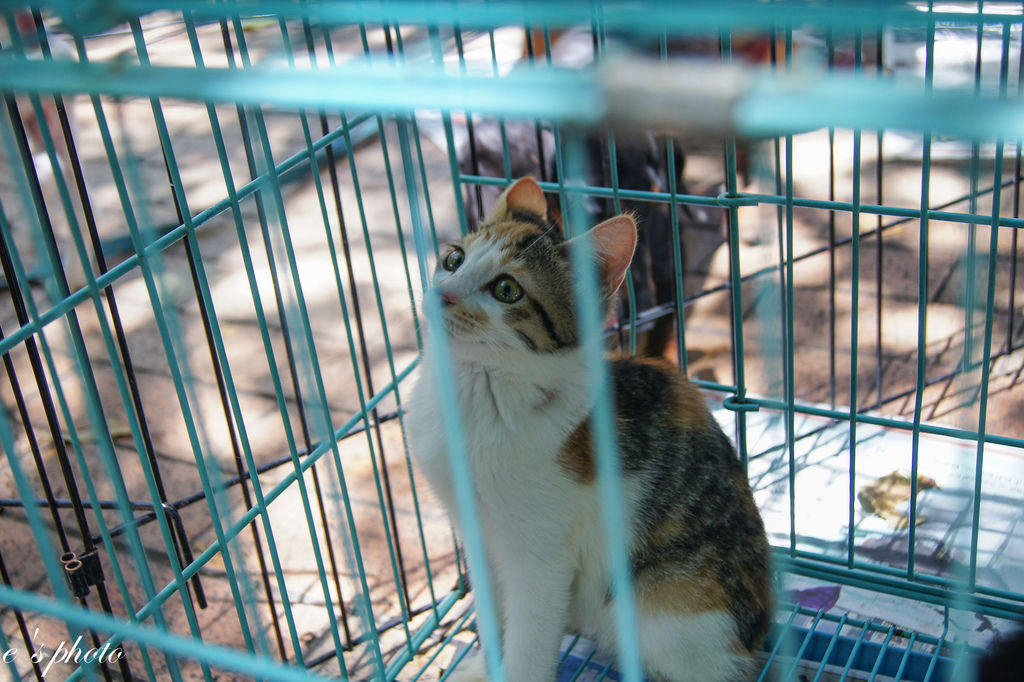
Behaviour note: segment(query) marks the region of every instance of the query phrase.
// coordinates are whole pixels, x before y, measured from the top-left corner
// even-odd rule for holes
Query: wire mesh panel
[[[435,313],[427,283],[442,244],[478,228],[504,187],[520,176],[536,176],[555,222],[569,235],[623,211],[638,219],[639,243],[614,321],[584,316],[584,346],[595,361],[607,349],[667,359],[705,390],[713,413],[736,445],[774,549],[779,613],[759,663],[761,679],[970,679],[976,656],[1008,636],[1024,614],[1021,420],[1024,323],[1020,282],[1022,3],[804,3],[538,3],[124,2],[0,3],[0,222],[2,393],[0,488],[0,657],[12,679],[302,679],[322,675],[351,679],[441,679],[498,629],[486,571],[474,566],[472,590],[450,521],[416,469],[404,435],[409,386],[420,363],[450,363],[449,349],[421,358],[421,323]],[[558,679],[639,679],[635,634],[624,626],[618,653],[566,634]],[[609,537],[622,508],[616,487],[613,407],[607,390],[597,403],[594,434]],[[480,544],[464,465],[454,476],[466,502],[462,541]],[[456,409],[444,421],[455,463],[465,462]],[[596,292],[585,289],[579,309],[596,311]],[[593,362],[593,385],[606,381],[603,365]],[[612,587],[630,582],[623,562]]]

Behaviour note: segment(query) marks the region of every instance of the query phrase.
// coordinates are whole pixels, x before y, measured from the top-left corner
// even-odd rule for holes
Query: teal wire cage
[[[56,0],[0,3],[0,224],[2,393],[0,483],[0,660],[9,679],[442,679],[474,648],[480,622],[496,617],[486,595],[472,591],[449,523],[412,466],[403,435],[403,400],[418,362],[424,289],[441,243],[476,226],[502,188],[520,175],[536,175],[566,229],[626,209],[641,219],[641,241],[615,324],[587,329],[591,346],[666,357],[697,382],[740,453],[775,550],[779,609],[761,660],[760,679],[974,679],[976,661],[1011,635],[1024,614],[1024,306],[1021,300],[1021,140],[1024,136],[1024,2],[834,2],[372,2]],[[616,656],[567,633],[558,680],[638,679],[628,631]],[[620,510],[613,471],[603,472],[608,509]]]

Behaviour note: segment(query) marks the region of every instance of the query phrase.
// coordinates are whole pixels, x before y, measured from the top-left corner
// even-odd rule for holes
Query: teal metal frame
[[[775,548],[780,571],[1014,620],[1024,619],[1024,594],[979,583],[977,564],[986,444],[1024,450],[1024,439],[989,429],[987,416],[997,294],[998,248],[1008,239],[1017,258],[1021,140],[1024,136],[1021,67],[1011,83],[1010,48],[1022,42],[1022,13],[912,9],[902,2],[879,2],[871,13],[859,3],[752,2],[654,3],[640,13],[630,3],[554,2],[171,2],[53,2],[0,4],[0,21],[10,32],[0,51],[0,149],[19,171],[13,179],[37,254],[43,254],[45,292],[33,287],[8,212],[0,202],[0,249],[17,325],[0,333],[0,351],[12,390],[0,422],[0,442],[28,525],[48,581],[35,591],[0,583],[0,604],[14,613],[21,633],[0,632],[4,650],[28,631],[29,614],[48,615],[99,646],[132,643],[147,679],[185,679],[184,661],[196,661],[205,680],[221,669],[270,680],[307,680],[323,658],[306,658],[271,517],[274,500],[297,490],[333,649],[343,680],[351,651],[364,652],[377,679],[420,678],[454,643],[455,633],[475,618],[493,679],[501,680],[497,618],[485,566],[473,566],[473,609],[462,611],[467,590],[457,546],[458,581],[453,589],[435,584],[414,473],[404,442],[399,457],[410,478],[416,547],[401,544],[381,428],[390,419],[402,425],[402,390],[419,361],[450,365],[449,349],[404,364],[396,358],[389,323],[397,308],[383,298],[354,150],[367,136],[379,140],[407,297],[399,312],[413,318],[419,346],[419,297],[428,320],[439,314],[426,283],[439,245],[433,205],[453,201],[465,233],[464,188],[505,185],[511,177],[508,141],[502,128],[504,178],[461,171],[451,115],[544,119],[554,126],[557,177],[540,185],[559,195],[570,232],[584,224],[583,197],[655,202],[671,206],[674,255],[681,253],[678,205],[723,208],[729,246],[732,382],[696,382],[727,395],[723,406],[734,412],[739,456],[749,463],[748,417],[757,410],[778,412],[784,421],[791,531],[788,546]],[[733,55],[734,31],[767,29],[784,50],[773,69],[758,70],[723,122],[725,191],[714,197],[679,193],[673,145],[666,148],[670,185],[657,191],[640,190],[586,184],[581,129],[601,122],[621,92],[600,68],[578,72],[550,65],[551,29],[589,23],[599,37],[615,30],[654,41],[667,64],[671,36],[709,34],[719,38],[722,62],[746,74]],[[865,241],[913,220],[919,224],[916,375],[912,419],[866,411],[855,380],[827,406],[801,400],[795,382],[795,266],[815,253],[797,253],[793,229],[797,209],[849,214],[853,225],[874,214],[878,226],[831,242],[848,249],[858,273]],[[854,541],[856,487],[851,474],[844,557],[799,548],[796,486],[797,415],[820,417],[849,429],[849,472],[857,471],[858,428],[871,425],[910,433],[912,441],[909,547],[915,547],[920,439],[923,434],[976,442],[970,560],[964,577],[938,577],[916,567],[913,550],[904,569],[885,567],[858,557]],[[940,636],[902,633],[795,606],[781,621],[764,669],[795,677],[799,660],[850,668],[905,679],[945,679],[969,674],[963,649]],[[965,372],[980,372],[976,429],[926,422],[928,284],[929,224],[937,220],[968,227],[988,226],[988,244],[969,258]],[[192,557],[161,479],[115,291],[130,278],[142,281],[201,488],[190,504],[205,504],[215,540]],[[263,357],[287,448],[279,481],[269,484],[250,435],[200,236],[215,219],[228,213],[235,232]],[[939,23],[978,26],[1002,31],[998,89],[936,87],[933,49],[917,86],[869,73],[862,61],[863,37],[892,24],[924,29],[930,47]],[[53,129],[41,128],[42,152],[53,168],[70,165],[75,184],[55,173],[59,207],[45,202],[21,118],[45,119],[51,106],[61,113],[61,132],[70,137],[64,104],[73,95],[87,95],[131,243],[122,261],[107,264],[78,159],[62,157]],[[312,178],[330,264],[332,300],[343,327],[358,408],[344,419],[331,409],[330,369],[323,364],[323,322],[310,314],[284,185],[296,176]],[[618,667],[623,680],[642,679],[634,627],[611,398],[604,390],[593,423],[601,494],[620,634]],[[920,206],[885,205],[863,201],[863,133],[899,128],[922,132]],[[364,438],[390,573],[400,616],[388,623],[375,612],[341,446],[346,438]],[[799,197],[793,183],[794,135],[821,127],[853,130],[852,201]],[[227,196],[203,209],[190,201],[163,108],[170,98],[204,111]],[[743,284],[755,282],[777,299],[783,384],[780,394],[759,394],[747,382]],[[122,98],[148,99],[176,215],[172,225],[156,225],[132,130],[116,119]],[[237,650],[204,642],[199,576],[214,557],[221,557],[245,648]],[[54,494],[38,490],[42,467],[24,395],[46,402],[46,430],[61,454],[62,474],[79,529],[65,534]],[[850,73],[810,72],[792,62],[794,24],[855,40],[856,61]],[[973,143],[972,190],[966,197],[934,197],[930,182],[934,138],[960,137]],[[740,207],[775,208],[779,262],[751,273],[740,267]],[[109,362],[148,497],[140,503],[124,486],[124,454],[107,420],[95,365]],[[493,29],[503,25],[542,27],[549,62],[499,77]],[[166,255],[182,249],[210,356],[200,368],[186,346]],[[143,17],[158,9],[172,12],[187,37],[194,66],[152,64]],[[416,111],[440,110],[454,197],[432,197]],[[239,474],[229,479],[221,469],[195,386],[208,372],[215,376]],[[481,544],[457,411],[445,412],[465,543]],[[603,333],[594,286],[586,286],[578,302],[591,382],[607,388]],[[741,192],[735,132],[761,140],[776,193]],[[109,585],[90,583],[80,595],[61,560],[82,540],[113,573]],[[244,17],[271,18],[286,65],[253,62]],[[134,54],[99,62],[89,58],[90,34],[117,26],[132,38]],[[271,106],[292,113],[302,133],[302,148],[288,154],[273,146],[266,119]],[[462,29],[489,35],[493,74],[470,75],[462,50]],[[154,520],[174,579],[161,586],[154,576],[139,527]],[[49,216],[66,215],[85,283],[75,290],[64,276],[69,250],[58,243]],[[684,292],[682,264],[674,257],[680,367],[687,369],[685,307],[707,292]],[[356,27],[366,59],[337,61],[328,27]],[[41,11],[70,31],[76,62],[51,55]],[[228,68],[210,66],[197,29],[212,22],[221,29]],[[426,577],[418,598],[411,598],[403,559],[409,551],[423,559]],[[372,298],[359,296],[352,242],[365,246]],[[851,364],[858,364],[860,282],[852,278]],[[995,139],[993,181],[979,181],[979,142]],[[426,54],[408,55],[401,26],[426,31]],[[246,160],[242,182],[225,130],[241,130]],[[343,211],[338,166],[346,164],[357,204]],[[80,392],[94,448],[86,448],[71,394]],[[172,631],[163,614],[164,604],[181,604],[186,630]],[[109,668],[88,662],[71,679],[109,677]],[[1009,142],[1016,143],[1016,177],[1003,177]],[[74,371],[59,368],[54,343],[68,349]],[[232,516],[231,490],[245,491],[245,510]],[[443,69],[446,46],[458,47],[458,69]],[[386,371],[371,371],[369,352],[383,349]],[[368,337],[362,316],[377,316],[381,338]],[[257,209],[258,233],[242,219],[247,201]],[[636,305],[630,305],[628,348],[635,351]],[[400,630],[402,645],[387,651],[380,636]],[[35,385],[23,380],[15,358],[28,358]],[[370,47],[372,29],[387,35],[387,52]],[[685,113],[691,92],[666,93]],[[258,553],[261,584],[244,567]],[[1013,216],[1002,214],[1008,188],[1014,187]],[[272,286],[261,283],[257,263],[268,263]],[[97,321],[98,336],[85,333],[80,316]],[[29,466],[18,430],[25,431],[34,459]],[[575,265],[581,281],[592,277],[583,257]],[[35,28],[18,33],[19,18],[27,15]],[[795,624],[798,614],[814,619],[807,629]],[[354,593],[338,577],[352,574]],[[1004,354],[1014,352],[1012,327]]]

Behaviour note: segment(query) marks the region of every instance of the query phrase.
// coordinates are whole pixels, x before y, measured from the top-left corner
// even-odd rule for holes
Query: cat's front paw
[[[487,673],[485,659],[484,655],[478,650],[467,655],[447,676],[442,678],[446,682],[489,682],[490,679]]]

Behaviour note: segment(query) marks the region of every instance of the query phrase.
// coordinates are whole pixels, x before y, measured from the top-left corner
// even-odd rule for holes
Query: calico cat
[[[591,239],[607,308],[625,276],[636,244],[636,227],[631,216],[617,215],[568,242],[546,219],[545,195],[529,176],[508,187],[480,231],[451,244],[439,259],[433,282],[441,297],[444,329],[427,329],[427,346],[443,333],[450,345],[454,375],[441,377],[425,357],[405,422],[413,456],[453,520],[456,515],[438,391],[439,381],[454,381],[466,440],[468,460],[501,627],[504,668],[510,682],[547,682],[555,679],[560,641],[565,630],[578,632],[613,652],[616,639],[589,421],[594,397],[588,389],[576,317],[574,279],[569,255],[578,239]],[[637,609],[637,641],[647,675],[664,680],[730,680],[744,676],[770,624],[772,605],[768,542],[740,462],[727,438],[711,416],[698,389],[673,368],[655,361],[618,357],[610,361],[629,534],[628,550]],[[481,655],[454,671],[452,680],[487,680]]]

